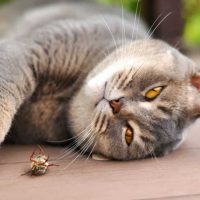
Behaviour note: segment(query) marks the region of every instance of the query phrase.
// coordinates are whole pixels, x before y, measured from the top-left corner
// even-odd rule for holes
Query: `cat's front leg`
[[[15,41],[6,41],[0,43],[0,144],[3,142],[11,126],[14,117],[17,111],[26,98],[30,96],[34,90],[35,86],[35,81],[32,70],[28,67],[28,63],[25,52],[26,47],[22,44]]]
[[[9,130],[11,125],[12,121],[17,109],[16,110],[16,105],[15,100],[12,95],[13,94],[9,93],[9,89],[5,88],[4,87],[4,83],[3,86],[1,81],[0,86],[0,143],[2,143],[4,141],[5,137]]]

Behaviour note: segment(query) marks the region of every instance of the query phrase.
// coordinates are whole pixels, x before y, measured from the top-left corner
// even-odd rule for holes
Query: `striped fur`
[[[183,131],[196,117],[198,113],[196,111],[200,105],[195,101],[199,99],[199,93],[190,83],[190,77],[197,73],[199,69],[193,62],[162,41],[149,39],[148,33],[141,21],[128,13],[121,19],[120,10],[99,5],[95,6],[91,4],[75,4],[71,3],[51,6],[27,13],[15,27],[9,32],[9,36],[0,42],[0,143],[4,140],[21,143],[36,143],[50,141],[64,141],[74,137],[72,147],[81,149],[81,153],[98,153],[114,159],[123,160],[144,158],[148,156],[165,154],[174,149],[183,141]],[[163,86],[163,90],[159,97],[152,101],[147,101],[144,96],[145,92],[154,87]],[[134,140],[128,147],[125,140],[125,132],[128,124],[134,132]],[[116,99],[120,106],[119,112],[114,112],[109,102]],[[133,20],[138,21],[138,27],[133,27]]]

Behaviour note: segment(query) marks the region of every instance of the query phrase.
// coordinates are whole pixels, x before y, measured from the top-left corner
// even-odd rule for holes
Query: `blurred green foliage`
[[[184,31],[184,38],[187,44],[194,46],[200,46],[200,1],[198,0],[184,0],[184,6],[183,13],[185,20],[186,23]]]
[[[0,5],[7,3],[13,0],[0,0]]]
[[[200,0],[182,0],[183,6],[183,15],[185,22],[185,26],[184,30],[183,37],[187,44],[194,46],[200,46]],[[135,12],[137,7],[137,4],[138,0],[97,0],[100,2],[108,4],[112,4],[122,6],[130,11]]]
[[[183,4],[183,16],[185,20],[185,27],[183,37],[187,44],[195,46],[200,46],[200,0],[182,0]],[[99,2],[107,4],[110,4],[122,6],[126,9],[132,12],[134,12],[136,11],[138,2],[141,2],[141,0],[96,0]],[[11,1],[15,1],[13,0],[0,0],[0,5],[2,5]]]
[[[137,8],[138,0],[98,0],[99,2],[109,4],[118,5],[122,7],[122,6],[128,10],[134,12],[135,12]]]

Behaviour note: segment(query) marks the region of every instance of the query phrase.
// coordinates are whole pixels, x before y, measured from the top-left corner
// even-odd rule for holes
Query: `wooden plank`
[[[91,160],[85,161],[84,156],[67,168],[68,164],[72,161],[72,157],[67,157],[61,160],[53,161],[59,164],[59,167],[52,167],[46,175],[39,177],[20,176],[29,168],[29,157],[35,146],[22,146],[14,145],[2,147],[0,153],[0,194],[2,199],[18,199],[23,200],[32,197],[36,198],[55,199],[71,199],[75,200],[90,199],[94,200],[103,199],[107,200],[116,199],[127,199],[125,200],[141,199],[198,199],[200,194],[199,188],[200,184],[200,147],[199,142],[200,136],[199,132],[200,122],[197,122],[197,124],[191,128],[190,133],[188,138],[181,148],[167,156],[155,159],[148,159],[137,161],[124,162],[104,161],[95,161]],[[45,147],[51,157],[55,159],[62,154],[64,148],[54,147]]]

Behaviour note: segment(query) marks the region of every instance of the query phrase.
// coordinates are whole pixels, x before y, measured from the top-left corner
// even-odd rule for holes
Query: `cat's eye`
[[[128,146],[132,143],[134,137],[134,133],[132,128],[128,125],[127,126],[125,132],[125,140]]]
[[[148,100],[152,100],[159,96],[159,95],[161,92],[163,88],[164,87],[159,86],[161,87],[156,87],[152,89],[151,89],[145,93],[145,98]]]

